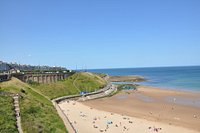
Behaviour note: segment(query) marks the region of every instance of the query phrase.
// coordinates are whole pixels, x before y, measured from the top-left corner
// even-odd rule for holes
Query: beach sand
[[[145,86],[140,86],[137,91],[130,90],[128,91],[123,91],[111,97],[83,102],[83,104],[96,109],[105,111],[109,112],[113,112],[122,115],[126,115],[132,117],[133,120],[137,120],[136,124],[132,127],[132,131],[137,130],[141,132],[148,132],[150,131],[145,129],[150,126],[160,127],[163,129],[158,132],[172,132],[176,133],[181,132],[181,133],[185,132],[189,132],[185,128],[193,130],[200,133],[200,93],[196,93],[180,91],[161,89]],[[143,121],[140,124],[139,121]],[[99,114],[101,113],[96,113]]]
[[[77,131],[79,133],[97,133],[101,132],[116,133],[121,133],[125,132],[130,133],[149,133],[153,132],[168,133],[196,133],[200,132],[200,114],[199,99],[200,94],[180,91],[158,89],[150,87],[140,86],[138,91],[123,91],[114,96],[105,98],[88,101],[86,102],[66,101],[59,104],[60,107],[69,119]],[[178,100],[182,97],[183,104]],[[186,99],[187,102],[183,101]]]
[[[75,128],[78,133],[98,133],[102,132],[113,133],[151,133],[155,132],[164,133],[197,133],[197,131],[195,131],[181,127],[179,127],[172,125],[164,124],[159,122],[155,122],[139,118],[127,116],[109,112],[107,112],[95,109],[78,102],[74,101],[69,101],[67,102],[63,102],[59,104],[59,105],[63,111],[67,116],[72,124]]]

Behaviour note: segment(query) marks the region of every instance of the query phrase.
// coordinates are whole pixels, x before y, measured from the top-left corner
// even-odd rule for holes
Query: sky
[[[173,66],[181,66],[200,65],[200,0],[61,0],[57,1],[53,0],[0,0],[0,60],[8,62],[15,62],[23,64],[39,65],[62,66],[72,69],[113,68],[144,67]]]

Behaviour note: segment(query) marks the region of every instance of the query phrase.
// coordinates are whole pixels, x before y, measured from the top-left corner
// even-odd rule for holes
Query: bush
[[[31,85],[39,85],[39,83],[31,80],[28,80],[27,83]]]
[[[26,94],[26,91],[23,89],[20,90],[21,92]]]
[[[39,107],[35,107],[31,106],[26,112],[30,114],[34,114],[40,111],[40,108]]]

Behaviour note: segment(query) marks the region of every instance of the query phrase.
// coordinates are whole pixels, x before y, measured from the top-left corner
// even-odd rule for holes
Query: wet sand
[[[99,110],[103,110],[104,111],[117,113],[121,115],[126,115],[135,118],[137,118],[154,122],[162,123],[166,125],[183,127],[194,130],[200,133],[200,93],[196,93],[180,91],[161,89],[150,87],[144,86],[140,86],[137,91],[130,90],[128,91],[123,91],[111,97],[100,99],[84,102],[83,104]],[[178,131],[182,133],[182,130]]]

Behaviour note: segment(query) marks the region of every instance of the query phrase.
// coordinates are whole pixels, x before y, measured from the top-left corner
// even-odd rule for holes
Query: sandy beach
[[[123,91],[111,97],[84,102],[85,105],[101,110],[107,111],[109,112],[113,112],[139,118],[148,120],[156,122],[164,123],[170,125],[185,127],[200,132],[200,93],[196,93],[181,91],[162,89],[145,86],[140,86],[137,91],[130,90],[128,91]]]
[[[140,133],[149,133],[154,132],[167,133],[171,132],[178,133],[196,133],[200,132],[200,107],[193,102],[194,106],[189,102],[185,105],[179,102],[179,98],[183,97],[190,100],[196,100],[197,103],[199,99],[199,93],[192,93],[179,91],[165,90],[142,86],[136,91],[128,90],[130,91],[123,91],[111,97],[100,99],[93,100],[85,102],[67,101],[63,102],[59,104],[60,107],[68,117],[72,124],[78,132],[83,133],[87,132],[88,133],[108,132],[111,133],[122,133],[124,132],[131,133],[135,132]],[[169,100],[173,97],[172,101]]]

